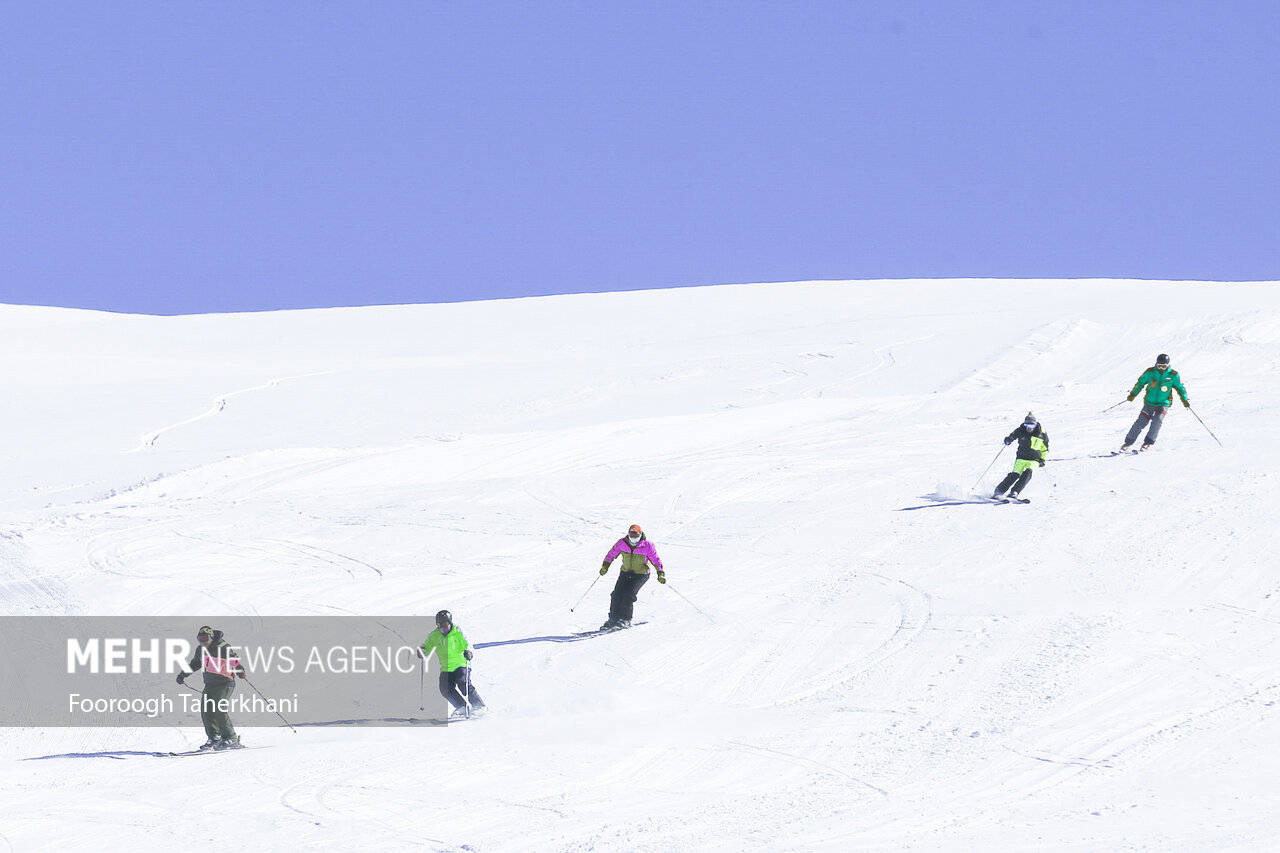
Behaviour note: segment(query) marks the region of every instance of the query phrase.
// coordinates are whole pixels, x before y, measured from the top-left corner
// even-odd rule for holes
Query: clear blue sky
[[[1280,6],[1275,2],[1145,0],[845,0],[685,0],[273,2],[0,1],[0,193],[0,301],[163,314],[469,299],[758,281],[928,277],[1115,277],[1240,280],[1280,280]]]

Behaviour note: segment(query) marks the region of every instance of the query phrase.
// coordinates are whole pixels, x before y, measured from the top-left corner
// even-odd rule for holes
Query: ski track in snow
[[[444,311],[461,336],[415,335],[419,353],[393,352],[451,412],[472,412],[465,428],[389,399],[382,419],[335,411],[351,439],[320,447],[295,440],[286,422],[242,452],[211,458],[187,449],[183,427],[224,412],[228,399],[310,376],[321,400],[337,373],[262,366],[285,378],[221,396],[200,416],[147,433],[137,451],[162,445],[169,474],[136,468],[136,454],[84,481],[102,485],[102,499],[9,511],[0,535],[0,592],[6,613],[425,614],[447,606],[476,646],[476,686],[495,710],[481,722],[444,728],[305,727],[245,729],[257,749],[191,764],[150,760],[143,752],[186,749],[204,737],[198,728],[36,729],[0,734],[7,813],[0,835],[10,849],[168,849],[204,837],[187,821],[216,789],[236,831],[216,833],[219,849],[426,849],[443,851],[904,850],[1118,851],[1259,850],[1280,847],[1280,793],[1269,758],[1280,744],[1280,585],[1273,576],[1270,537],[1280,466],[1267,433],[1280,348],[1280,300],[1258,287],[1080,283],[1044,290],[1037,303],[1019,283],[973,283],[984,299],[1018,299],[1019,311],[973,312],[948,283],[845,292],[834,286],[750,290],[773,308],[746,310],[731,289],[562,299],[545,342],[546,301],[422,307],[422,323]],[[1174,407],[1154,454],[1102,459],[1133,419],[1137,404],[1105,413],[1158,351],[1172,351],[1199,413],[1225,440],[1220,448],[1190,415]],[[637,628],[569,644],[536,641],[599,625],[619,569],[599,578],[599,558],[633,520],[650,532],[668,566],[669,587],[647,582],[636,605]],[[1025,508],[987,512],[960,505],[1006,432],[1031,408],[1052,436],[1050,464],[1034,473]],[[560,342],[587,339],[620,299],[700,322],[655,329],[653,347],[577,353]],[[512,355],[465,364],[475,329],[499,335],[510,321]],[[362,337],[375,379],[387,333],[381,311]],[[1155,287],[1176,288],[1160,320],[1139,322]],[[989,490],[1012,463],[1004,451],[973,491]],[[522,398],[496,401],[486,394],[493,371]],[[463,373],[449,387],[461,400],[443,399],[441,365]],[[47,459],[67,458],[52,429]],[[936,312],[913,311],[925,292]]]
[[[220,395],[214,399],[209,409],[193,417],[158,429],[143,435],[138,446],[127,452],[136,453],[155,446],[162,435],[215,416],[223,412],[229,400],[235,397],[260,391],[274,389],[284,383],[309,378],[328,375],[333,371],[319,371],[269,380],[263,384],[230,392]]]

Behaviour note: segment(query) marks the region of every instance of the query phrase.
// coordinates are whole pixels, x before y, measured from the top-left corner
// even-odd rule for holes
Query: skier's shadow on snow
[[[109,758],[121,760],[137,756],[155,756],[155,751],[120,750],[118,751],[78,752],[29,757],[21,760],[26,761],[75,758]]]
[[[920,505],[900,508],[896,511],[911,511],[941,507],[967,505],[999,505],[985,497],[956,498],[935,494],[920,496],[924,499],[931,502]]]
[[[338,720],[302,722],[293,724],[297,728],[322,727],[346,727],[379,726],[389,727],[398,726],[447,726],[447,718],[390,717],[385,718],[358,718]]]
[[[1106,458],[1120,454],[1116,452],[1104,452],[1106,453],[1089,454],[1085,454],[1072,457],[1067,457],[1055,458],[1049,461],[1058,462],[1066,462],[1090,459]]]
[[[595,631],[580,634],[554,635],[477,643],[473,645],[477,650],[486,648],[522,644],[546,642],[560,643],[575,642],[587,639],[600,633]]]

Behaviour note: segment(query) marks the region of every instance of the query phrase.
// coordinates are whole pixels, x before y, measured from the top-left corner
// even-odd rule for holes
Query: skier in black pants
[[[1034,469],[1045,465],[1047,460],[1048,436],[1036,419],[1032,412],[1028,412],[1023,423],[1004,439],[1005,446],[1011,444],[1014,440],[1018,440],[1018,449],[1013,469],[1001,482],[994,491],[993,498],[1000,500],[1007,489],[1011,499],[1020,500],[1019,496],[1030,480]]]
[[[663,564],[654,547],[638,524],[632,524],[625,537],[619,539],[605,556],[599,574],[606,575],[614,558],[622,557],[619,577],[611,596],[609,615],[601,630],[611,630],[630,627],[633,614],[633,607],[640,589],[648,580],[650,564],[655,568],[659,583],[666,584],[666,578]]]
[[[439,686],[440,692],[452,706],[454,717],[468,714],[468,703],[473,711],[485,709],[485,704],[471,682],[469,662],[474,658],[468,642],[460,628],[454,625],[451,613],[447,610],[440,610],[436,616],[436,628],[420,646],[417,654],[425,660],[434,650],[440,663]]]

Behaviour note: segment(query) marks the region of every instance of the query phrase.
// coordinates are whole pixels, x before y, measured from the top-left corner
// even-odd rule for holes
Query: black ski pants
[[[471,683],[469,667],[463,666],[449,672],[441,671],[439,677],[439,689],[441,693],[455,710],[462,707],[469,701],[473,708],[481,708],[485,704]]]
[[[1008,473],[995,490],[995,495],[1001,495],[1012,486],[1011,494],[1020,494],[1032,477],[1033,468],[1027,468],[1020,473],[1015,471]]]
[[[623,620],[630,621],[633,617],[633,606],[637,598],[639,591],[649,578],[648,574],[624,571],[620,571],[619,576],[611,596],[611,603],[609,613],[609,619],[613,621]]]

